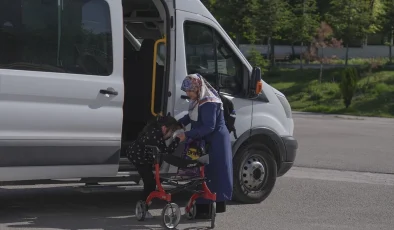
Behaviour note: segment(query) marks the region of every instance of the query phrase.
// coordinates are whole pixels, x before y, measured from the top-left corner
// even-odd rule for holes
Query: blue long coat
[[[230,138],[229,132],[224,122],[223,112],[220,108],[220,104],[211,102],[207,102],[199,107],[198,114],[198,121],[192,121],[188,114],[179,120],[185,126],[191,123],[191,130],[184,133],[186,137],[194,139],[204,139],[206,143],[210,145],[208,151],[210,163],[205,168],[206,177],[211,181],[206,184],[212,192],[216,192],[218,202],[227,200],[231,200],[233,187],[233,175],[232,154]],[[207,203],[207,201],[199,199],[196,203]]]

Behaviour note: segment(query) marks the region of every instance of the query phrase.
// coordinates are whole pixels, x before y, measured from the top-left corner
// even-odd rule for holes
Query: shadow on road
[[[118,229],[160,229],[160,216],[161,210],[165,205],[165,201],[155,200],[151,206],[151,210],[158,209],[159,212],[155,211],[155,218],[142,222],[136,221],[134,211],[136,203],[140,195],[140,191],[129,191],[115,188],[87,193],[83,193],[73,188],[53,188],[35,189],[0,189],[0,229],[26,228],[41,229],[47,228],[50,229],[105,229],[109,230]],[[173,202],[177,203],[181,208],[182,212],[185,205],[190,196],[188,193],[181,193],[173,196]],[[191,229],[206,229],[198,226],[198,222],[195,222],[196,228],[188,228]],[[194,223],[182,218],[181,223]],[[200,225],[207,226],[206,220]]]

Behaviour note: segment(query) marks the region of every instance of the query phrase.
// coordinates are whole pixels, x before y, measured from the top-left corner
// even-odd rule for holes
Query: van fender
[[[283,162],[285,158],[286,150],[282,139],[276,132],[271,129],[267,127],[256,127],[246,131],[240,136],[238,138],[233,145],[232,148],[233,157],[234,157],[241,145],[254,136],[259,135],[264,135],[270,138],[275,144],[277,152],[279,155],[279,159],[282,161],[277,163],[279,163]]]

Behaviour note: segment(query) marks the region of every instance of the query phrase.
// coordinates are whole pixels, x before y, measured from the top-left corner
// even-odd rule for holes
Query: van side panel
[[[97,1],[90,1],[81,9],[86,21],[106,9],[111,20],[112,68],[110,75],[97,75],[30,70],[10,68],[0,68],[0,108],[2,112],[0,119],[0,181],[43,179],[59,179],[75,177],[107,176],[113,176],[117,173],[121,140],[123,92],[123,30],[122,5],[120,1],[108,1],[108,7],[101,2],[99,13],[97,11]],[[80,54],[101,55],[93,50],[79,50]],[[107,90],[116,91],[118,95],[105,95],[99,90]]]
[[[253,103],[253,111],[252,128],[257,128],[263,126],[270,129],[275,131],[278,136],[289,136],[293,135],[290,132],[293,128],[292,120],[287,118],[284,109],[275,93],[274,92],[271,86],[264,82],[263,85],[264,90],[264,94],[268,100],[268,103],[258,97]]]

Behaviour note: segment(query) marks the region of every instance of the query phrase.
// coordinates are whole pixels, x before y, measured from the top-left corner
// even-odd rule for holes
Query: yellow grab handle
[[[165,37],[156,41],[154,46],[153,61],[153,66],[152,79],[152,83],[151,100],[151,111],[152,115],[157,116],[158,114],[154,112],[155,102],[155,95],[156,77],[156,66],[157,58],[158,46],[161,42],[162,43],[166,44],[166,39]]]

